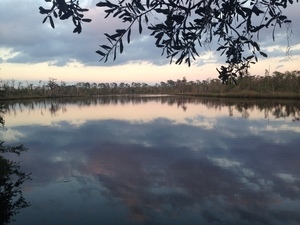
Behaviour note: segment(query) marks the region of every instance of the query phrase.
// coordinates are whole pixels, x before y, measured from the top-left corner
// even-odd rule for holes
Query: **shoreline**
[[[292,99],[296,100],[300,99],[300,93],[291,93],[279,92],[267,93],[247,92],[230,92],[226,93],[187,93],[179,94],[183,96],[203,97],[207,97],[226,98],[230,98],[249,99]]]
[[[169,93],[161,94],[151,94],[151,96],[159,96],[166,95],[175,96],[198,97],[224,98],[241,99],[285,99],[296,100],[300,99],[300,93],[296,93],[276,92],[268,93],[246,92],[229,92],[227,93],[185,93],[167,94]],[[72,95],[50,96],[40,96],[36,95],[30,96],[18,96],[0,97],[0,101],[23,100],[42,99],[46,99],[69,98],[73,98],[92,97],[96,97],[119,96],[147,96],[147,94],[103,94],[101,95]]]

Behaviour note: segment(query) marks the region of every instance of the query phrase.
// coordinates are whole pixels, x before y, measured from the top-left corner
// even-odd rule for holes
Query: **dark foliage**
[[[52,28],[56,28],[54,23],[53,18],[58,18],[61,20],[65,20],[71,18],[75,27],[73,31],[73,33],[81,33],[82,29],[82,22],[91,22],[91,19],[84,18],[84,12],[88,11],[88,9],[81,8],[79,5],[79,0],[75,0],[77,1],[71,0],[67,2],[64,0],[53,0],[55,1],[48,0],[44,0],[47,2],[51,2],[53,7],[46,9],[40,5],[39,9],[41,14],[46,14],[46,16],[43,21],[44,24],[48,19]]]
[[[283,9],[294,2],[291,0],[252,0],[248,1],[232,0],[221,1],[217,0],[202,0],[198,1],[186,0],[148,0],[144,1],[140,0],[132,0],[128,1],[122,0],[117,3],[113,3],[108,0],[98,2],[97,7],[104,7],[106,14],[105,18],[111,16],[121,20],[128,25],[126,29],[116,29],[114,34],[104,34],[111,45],[100,45],[100,49],[95,52],[101,56],[101,60],[107,61],[110,55],[113,55],[113,60],[115,60],[118,53],[122,53],[124,49],[123,39],[130,43],[132,26],[137,23],[139,32],[142,33],[145,24],[148,30],[152,31],[151,35],[156,39],[155,43],[157,47],[162,49],[162,54],[177,64],[186,63],[190,66],[192,58],[194,61],[199,54],[199,48],[211,43],[213,39],[217,39],[219,46],[216,51],[220,52],[220,55],[225,55],[227,65],[217,69],[219,76],[223,83],[227,83],[229,79],[235,82],[237,77],[246,74],[250,64],[258,61],[258,54],[267,57],[267,54],[261,51],[260,46],[255,37],[259,37],[259,32],[264,29],[272,29],[272,37],[274,41],[276,27],[292,22],[283,13]],[[52,0],[52,9],[45,9],[40,6],[40,13],[47,14],[43,22],[49,18],[51,26],[54,28],[54,23],[51,14],[62,19],[67,19],[72,16],[73,22],[75,26],[74,32],[81,33],[81,21],[89,22],[89,19],[82,19],[83,15],[78,12],[88,11],[79,7],[78,1],[71,0],[67,3],[63,0]],[[159,18],[153,23],[149,23],[149,17]],[[45,0],[47,3],[51,0]]]
[[[28,174],[25,173],[20,170],[20,165],[17,163],[9,160],[1,156],[0,157],[0,224],[8,224],[13,221],[13,216],[17,214],[19,211],[21,209],[29,206],[29,203],[25,199],[22,194],[21,187],[24,181],[30,179]],[[3,148],[3,142],[0,143],[1,149],[2,152]],[[10,149],[5,149],[5,151],[10,151]],[[23,149],[23,146],[18,146]],[[16,150],[19,151],[20,149]]]
[[[219,46],[216,51],[220,52],[220,55],[225,55],[227,65],[217,69],[219,73],[219,77],[223,83],[227,83],[229,79],[236,83],[236,78],[247,73],[250,64],[258,61],[258,54],[267,57],[267,54],[261,51],[259,43],[255,41],[258,36],[260,31],[264,29],[271,29],[273,41],[275,38],[275,33],[276,27],[292,22],[283,13],[283,9],[294,3],[293,0],[249,0],[251,1],[229,0],[222,1],[216,0],[201,0],[197,1],[187,0],[126,0],[121,0],[117,3],[107,0],[98,2],[97,7],[104,7],[106,14],[105,18],[112,16],[128,24],[127,29],[116,29],[114,34],[104,34],[109,42],[109,45],[103,44],[96,52],[101,56],[101,60],[107,61],[111,54],[114,61],[118,53],[122,53],[124,49],[123,41],[125,38],[129,44],[131,37],[131,30],[133,25],[137,23],[139,32],[142,33],[145,25],[148,30],[152,31],[151,35],[156,39],[155,43],[157,47],[162,49],[162,54],[177,64],[186,63],[190,66],[192,58],[194,61],[199,54],[199,48],[211,43],[213,39],[217,39]],[[83,19],[83,13],[89,9],[83,9],[79,6],[79,2],[72,0],[68,2],[64,0],[44,0],[52,3],[52,7],[49,9],[40,8],[40,13],[47,14],[43,22],[49,18],[50,24],[54,29],[54,23],[51,15],[62,20],[72,17],[73,22],[75,26],[74,32],[81,33],[81,21],[90,23],[91,19]],[[156,18],[155,23],[150,22],[149,17]]]
[[[17,214],[21,209],[29,206],[29,204],[24,198],[22,193],[21,186],[25,180],[30,179],[30,174],[27,174],[22,171],[21,170],[19,163],[10,160],[0,155],[0,225],[9,224],[13,221],[13,216]],[[0,154],[7,153],[13,153],[18,155],[22,152],[28,150],[22,145],[14,146],[10,146],[4,145],[4,141],[0,141]],[[4,127],[4,120],[2,116],[0,116],[0,124]],[[1,104],[1,113],[3,113],[2,106]]]

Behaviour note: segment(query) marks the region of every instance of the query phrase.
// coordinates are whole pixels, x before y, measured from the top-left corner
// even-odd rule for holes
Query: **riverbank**
[[[228,98],[251,99],[293,99],[295,100],[300,99],[300,93],[275,92],[266,93],[250,92],[245,91],[243,92],[237,92],[215,93],[192,93],[170,94],[166,94],[169,95],[183,96],[198,97],[202,97],[223,98]],[[21,100],[38,99],[61,98],[67,98],[90,97],[113,96],[139,96],[142,94],[129,94],[131,95],[125,94],[105,94],[103,95],[70,95],[48,96],[34,95],[18,96],[14,96],[0,97],[0,101]],[[163,94],[157,94],[157,96],[161,95]]]
[[[245,98],[250,99],[248,98],[255,99],[300,99],[300,93],[277,92],[262,93],[256,92],[255,92],[228,92],[224,93],[186,93],[180,94],[185,96],[202,97],[209,97],[228,98]]]

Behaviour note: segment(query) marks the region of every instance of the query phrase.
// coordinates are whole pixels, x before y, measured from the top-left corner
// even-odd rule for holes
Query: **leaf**
[[[112,48],[106,45],[100,45],[100,47],[104,48],[106,50],[110,50]]]
[[[142,31],[142,27],[141,20],[140,16],[138,21],[139,25],[139,32],[141,35]]]
[[[261,51],[260,50],[260,54],[264,57],[268,57],[267,54]]]
[[[135,9],[132,5],[133,4],[127,3],[126,2],[126,7],[130,10],[135,14],[137,14],[136,10]],[[127,10],[125,11],[129,13]],[[137,10],[138,10],[138,9],[137,8]]]
[[[260,48],[257,42],[252,41],[251,43],[253,47],[254,47],[258,50],[256,51],[260,51]]]
[[[136,2],[136,7],[142,11],[146,11],[145,10],[144,6],[139,2],[141,1],[136,1],[135,4]]]
[[[220,50],[228,48],[225,46],[221,46],[217,48],[216,51],[220,51]]]
[[[80,34],[82,30],[81,24],[79,22],[77,26],[78,28],[78,34]]]
[[[179,64],[180,65],[182,63],[183,59],[182,55],[176,60],[175,64]]]
[[[117,60],[116,59],[117,52],[116,54],[116,52],[117,48],[114,49],[114,54],[113,61]]]
[[[164,34],[165,33],[161,32],[157,34],[153,37],[155,37],[157,39],[155,44],[156,44],[157,47],[162,47],[159,43],[161,40]]]
[[[120,44],[120,55],[122,53],[124,48],[123,44],[122,39],[119,40]]]
[[[53,20],[51,16],[49,16],[51,28],[52,27],[54,30],[55,26]]]
[[[56,19],[58,17],[57,13],[55,12],[57,11],[53,11],[53,15]]]
[[[73,33],[78,33],[78,27],[76,26],[73,31]]]
[[[73,33],[77,33],[80,34],[82,30],[81,24],[79,22],[73,31]]]
[[[195,47],[194,46],[192,47],[191,48],[194,54],[198,56],[199,58],[199,55]],[[194,60],[196,60],[193,54],[192,56]]]
[[[77,26],[78,22],[79,20],[80,22],[80,18],[76,17],[72,17],[73,25],[74,23],[75,27]]]
[[[97,50],[96,53],[102,56],[105,56],[106,54],[99,50]]]
[[[107,36],[109,41],[111,40],[116,41],[116,38],[120,35],[113,34],[115,35],[110,35],[106,33],[103,34],[106,36]]]
[[[93,20],[89,19],[86,18],[81,20],[84,22],[91,22]]]
[[[119,36],[123,35],[126,31],[126,29],[116,29],[117,34],[119,34]]]
[[[286,20],[287,18],[287,16],[283,15],[279,16],[279,19],[282,20]]]
[[[246,15],[248,15],[252,14],[252,10],[248,8],[244,7],[240,7],[242,8],[240,9],[246,13]]]
[[[103,62],[107,62],[108,58],[108,55],[105,56],[105,61]],[[102,57],[101,61],[103,59]]]
[[[100,2],[95,5],[98,7],[104,7],[108,6],[107,2]]]
[[[114,4],[107,0],[105,1],[107,2],[103,2],[101,1],[95,5],[98,7],[102,7],[115,8],[119,6],[115,4]]]
[[[241,8],[237,7],[236,10],[237,13],[244,18],[247,16],[245,14],[244,11],[241,10]]]
[[[159,8],[155,9],[157,8],[153,9],[158,13],[162,13],[166,15],[170,14],[169,13],[169,10],[167,9],[161,9]]]
[[[65,20],[69,18],[71,15],[72,17],[72,12],[71,11],[67,11],[69,12],[65,13],[61,16],[60,17],[61,20]]]
[[[274,9],[272,8],[274,7],[269,7],[269,14],[271,17],[271,18],[275,17],[275,13],[276,14]]]
[[[247,57],[246,60],[251,60],[254,56],[255,55],[251,55]]]
[[[178,54],[178,51],[177,51],[173,53],[169,56],[167,56],[172,58]]]
[[[77,15],[81,18],[85,17],[83,16],[85,15],[77,13]],[[71,13],[71,15],[72,15],[72,14]]]
[[[80,12],[86,12],[90,10],[88,9],[78,8],[80,9],[76,9]]]
[[[197,13],[199,15],[204,15],[205,13],[205,8],[203,7],[199,7],[196,11],[195,9],[195,13]]]
[[[115,17],[119,15],[119,14],[123,11],[119,10],[113,14],[113,17]]]
[[[248,39],[244,36],[240,36],[240,39],[243,41],[248,41]]]
[[[40,14],[47,14],[52,11],[48,9],[44,9],[44,8],[40,6],[39,8],[40,12]]]
[[[260,15],[258,14],[265,13],[263,11],[259,9],[255,4],[252,9],[253,12],[258,16]]]
[[[256,32],[263,28],[265,25],[263,24],[260,25],[253,28],[251,28],[251,32]]]
[[[184,16],[182,15],[175,15],[171,18],[179,24],[182,23],[183,19],[184,21]]]
[[[190,58],[188,56],[185,60],[185,63],[189,64],[188,65],[189,68],[191,65]]]
[[[110,14],[111,13],[115,10],[112,9],[110,10],[106,10],[104,11],[108,14],[103,18],[107,18]]]
[[[127,35],[127,39],[128,45],[130,43],[131,29],[129,29]]]
[[[42,23],[45,23],[48,17],[47,15],[43,20]]]

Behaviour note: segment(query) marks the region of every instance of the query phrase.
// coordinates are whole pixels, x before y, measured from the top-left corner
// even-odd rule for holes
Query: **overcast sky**
[[[155,47],[155,40],[146,33],[139,36],[135,30],[130,45],[125,44],[125,52],[117,57],[116,61],[99,62],[100,57],[95,52],[100,44],[108,44],[103,33],[112,33],[118,26],[119,22],[111,18],[103,20],[105,15],[102,9],[95,6],[100,0],[81,0],[83,6],[91,9],[85,16],[92,19],[92,23],[85,23],[81,34],[73,34],[73,24],[69,21],[55,21],[56,28],[52,29],[48,23],[42,24],[44,16],[40,14],[38,9],[40,5],[47,7],[47,3],[43,0],[27,0],[21,3],[16,0],[0,0],[0,76],[1,80],[36,81],[41,80],[46,81],[50,78],[55,78],[59,81],[74,82],[84,81],[91,82],[139,82],[154,83],[171,79],[176,80],[185,76],[188,80],[201,80],[217,77],[216,67],[220,66],[223,62],[215,51],[216,43],[212,43],[207,49],[203,49],[198,60],[190,67],[184,64],[180,65],[169,65],[169,60],[161,55],[161,50]],[[299,18],[300,4],[296,3],[291,7],[287,8],[286,14],[293,21],[292,28],[290,59],[286,57],[287,39],[286,34],[286,26],[276,31],[276,42],[272,42],[272,31],[262,33],[260,38],[262,50],[268,54],[268,59],[260,58],[259,63],[253,66],[249,72],[253,75],[263,75],[266,68],[272,72],[299,70],[300,56],[300,23]]]

